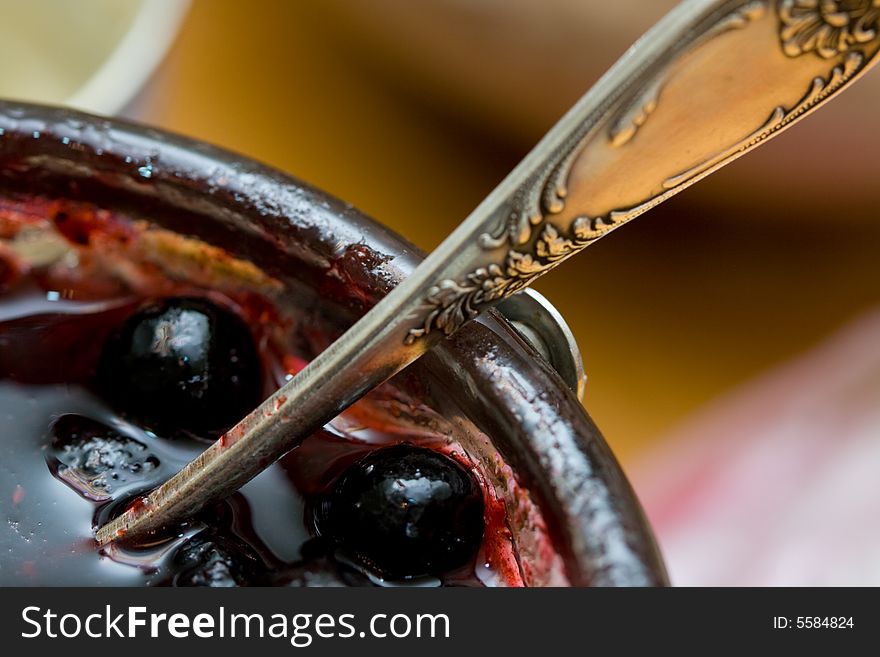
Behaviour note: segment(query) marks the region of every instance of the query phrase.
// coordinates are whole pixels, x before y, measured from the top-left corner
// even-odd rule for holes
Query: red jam
[[[395,420],[396,390],[387,385],[368,396],[226,500],[201,513],[155,545],[99,550],[93,540],[94,529],[126,508],[144,504],[145,494],[177,471],[220,433],[178,430],[132,409],[102,385],[99,363],[115,336],[145,308],[183,298],[233,314],[248,330],[259,361],[256,400],[267,397],[307,363],[310,326],[297,326],[276,304],[277,284],[253,267],[211,247],[91,206],[33,198],[0,201],[0,420],[5,428],[0,444],[0,516],[6,524],[0,539],[0,585],[353,585],[402,583],[472,585],[495,584],[522,585],[523,567],[513,553],[505,506],[480,471],[447,436],[408,431]],[[462,470],[455,486],[473,482],[469,514],[478,513],[480,527],[469,524],[473,550],[439,571],[388,577],[321,527],[321,514],[339,485],[368,456],[403,442],[434,450],[449,468]],[[417,467],[408,500],[444,517],[447,494],[416,500],[423,491],[441,490],[445,474],[421,483],[422,472]],[[328,285],[346,284],[351,275],[342,265],[330,273]],[[173,265],[155,255],[172,256]],[[422,524],[422,533],[435,527]]]

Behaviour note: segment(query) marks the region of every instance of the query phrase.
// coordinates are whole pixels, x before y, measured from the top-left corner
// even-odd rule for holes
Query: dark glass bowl
[[[283,282],[289,302],[318,309],[320,329],[331,337],[341,332],[419,264],[423,254],[408,242],[339,200],[240,155],[168,133],[64,110],[0,101],[0,195],[34,194],[89,203],[144,218],[164,228],[220,247]],[[627,479],[599,432],[579,402],[554,371],[501,316],[493,313],[467,326],[391,381],[448,422],[443,431],[452,431],[507,507],[507,524],[525,585],[568,584],[579,586],[663,585],[668,582],[653,537]],[[538,543],[532,518],[520,512],[507,478],[512,470],[514,482],[536,508],[554,549],[548,554]]]

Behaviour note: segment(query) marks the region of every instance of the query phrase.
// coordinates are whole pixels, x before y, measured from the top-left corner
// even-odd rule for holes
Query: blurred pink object
[[[812,351],[714,403],[676,431],[630,471],[634,485],[653,524],[674,585],[717,586],[837,585],[842,586],[880,585],[880,333],[880,311],[857,320]]]

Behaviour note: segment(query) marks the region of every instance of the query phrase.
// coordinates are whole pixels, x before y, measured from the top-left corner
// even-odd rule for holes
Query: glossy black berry
[[[119,489],[148,480],[160,466],[160,461],[143,443],[125,436],[97,421],[75,414],[66,414],[57,419],[50,428],[51,439],[46,454],[52,473],[87,498],[102,501]]]
[[[370,581],[362,574],[353,568],[327,557],[322,557],[306,561],[300,562],[278,571],[269,579],[268,585],[297,588],[312,587],[366,587],[371,585]]]
[[[175,553],[170,565],[174,573],[169,583],[177,587],[231,587],[248,586],[264,576],[264,567],[256,555],[244,544],[227,535],[209,530],[205,531],[187,540]]]
[[[337,542],[342,551],[388,579],[401,579],[431,574],[438,575],[466,564],[473,558],[480,545],[484,529],[482,492],[473,475],[454,460],[433,450],[403,444],[374,451],[349,468],[342,476],[318,518],[319,530]]]
[[[166,434],[181,432],[210,438],[230,427],[261,402],[261,367],[259,357],[249,329],[237,315],[206,300],[197,298],[169,298],[148,304],[129,317],[105,345],[98,371],[98,383],[102,393],[121,410]]]

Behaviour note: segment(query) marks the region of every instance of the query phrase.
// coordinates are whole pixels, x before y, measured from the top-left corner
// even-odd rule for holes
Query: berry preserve
[[[472,458],[454,421],[421,402],[417,378],[402,376],[367,396],[237,492],[148,545],[97,547],[93,531],[162,483],[290,378],[335,337],[319,319],[312,302],[303,302],[282,281],[219,248],[135,218],[85,203],[25,196],[0,199],[0,517],[0,585],[342,586],[387,585],[522,585],[536,566],[528,561],[559,562],[536,507],[503,462]],[[529,527],[530,544],[515,547],[511,524]],[[322,289],[346,284],[344,258]],[[344,257],[370,258],[370,251],[357,246]]]

